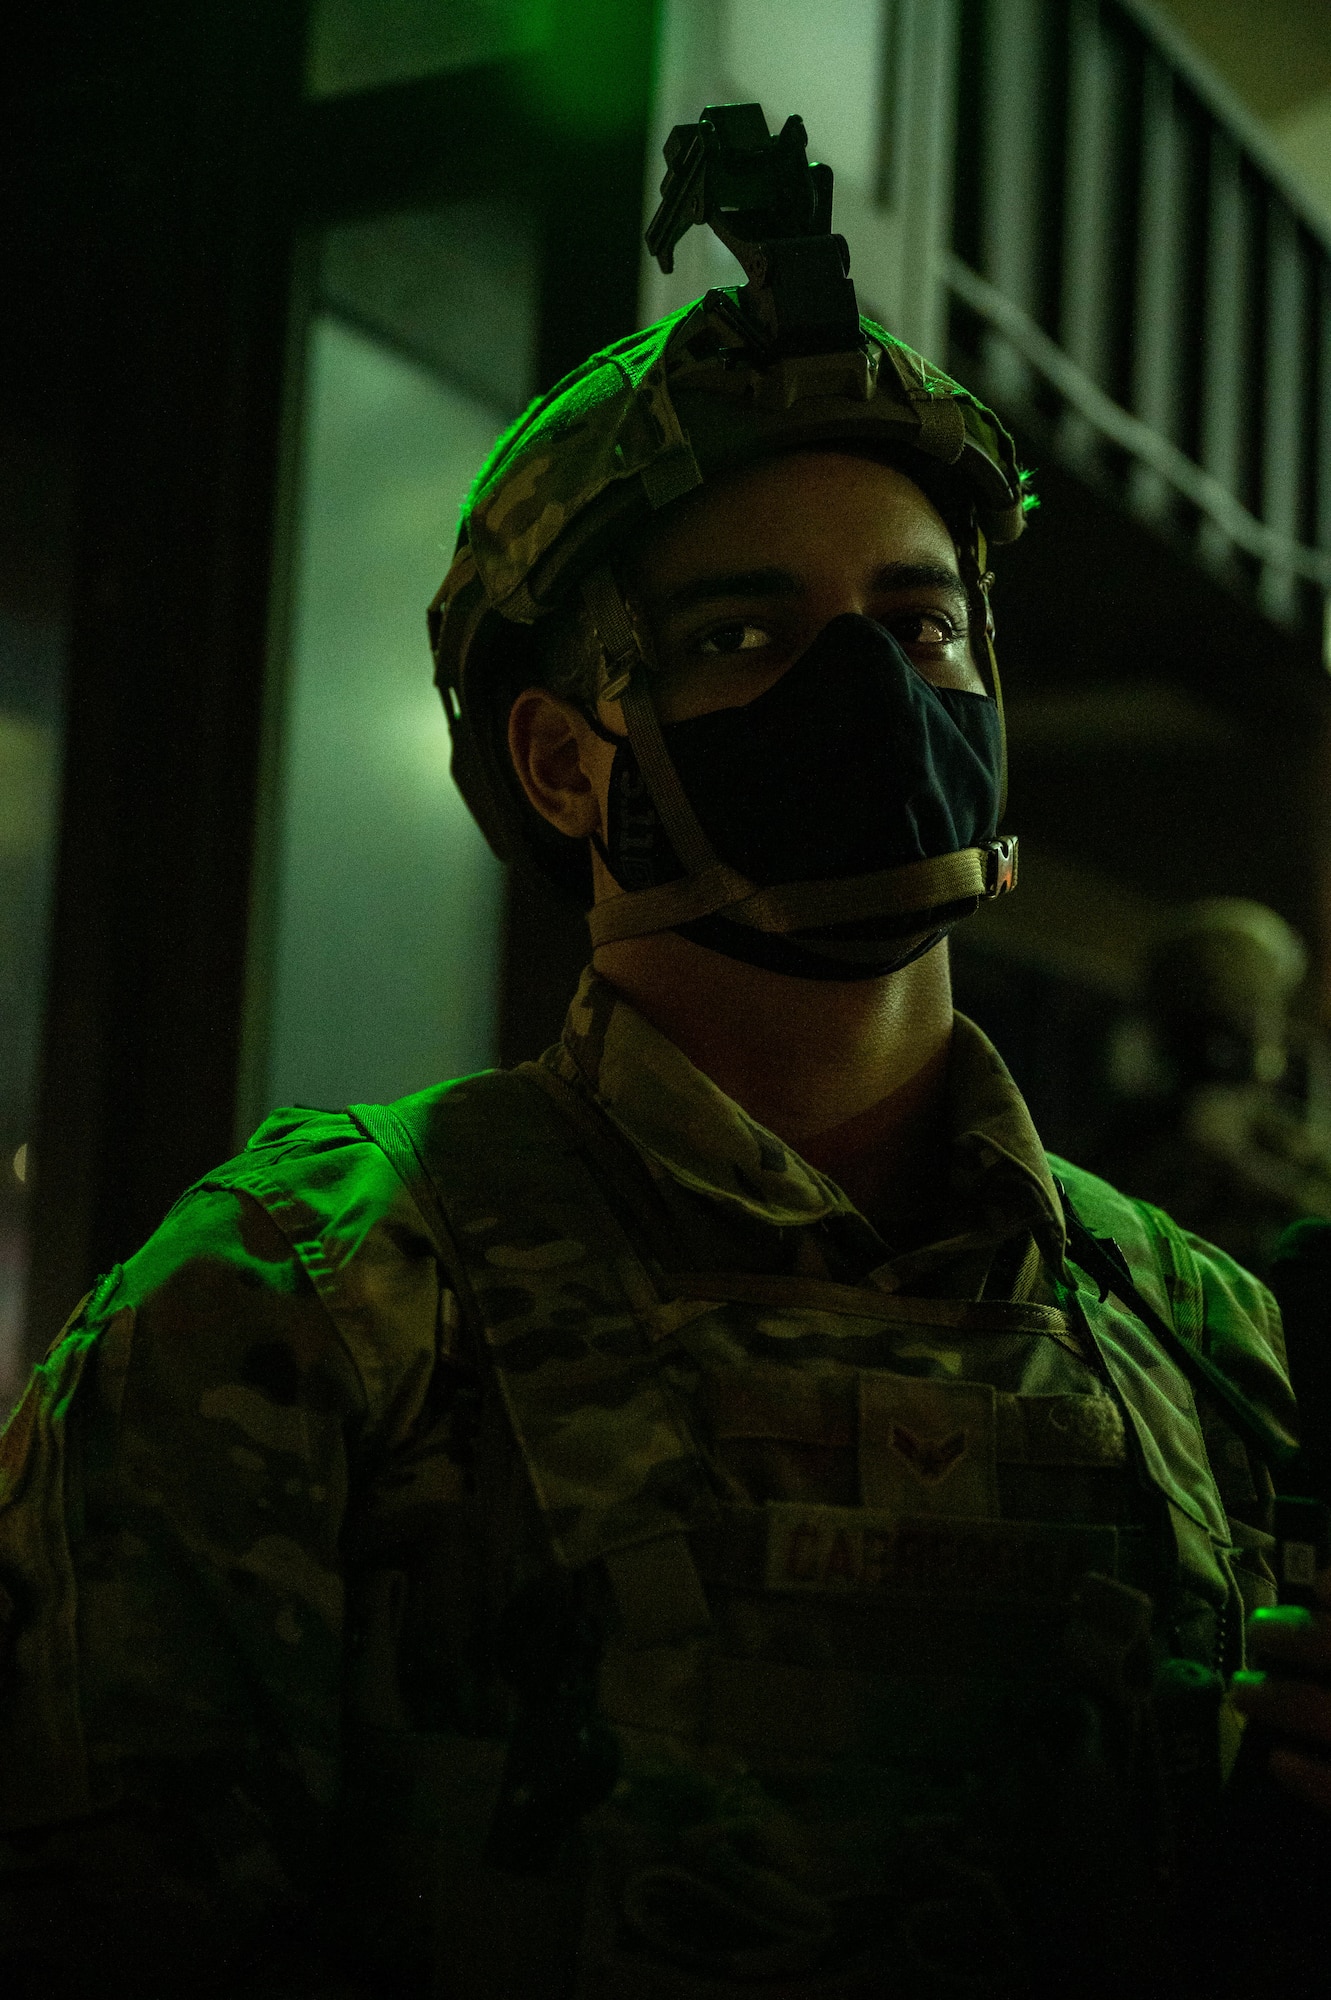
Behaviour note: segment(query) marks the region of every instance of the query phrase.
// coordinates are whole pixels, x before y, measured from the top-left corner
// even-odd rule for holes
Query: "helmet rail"
[[[666,275],[673,270],[675,246],[692,225],[707,225],[743,267],[748,282],[733,299],[723,292],[708,294],[708,304],[731,322],[746,344],[767,359],[849,351],[864,347],[846,240],[831,233],[833,169],[807,160],[807,137],[802,118],[793,114],[773,136],[759,104],[707,106],[697,124],[675,126],[664,147],[668,170],[661,184],[661,203],[646,232],[646,246]]]

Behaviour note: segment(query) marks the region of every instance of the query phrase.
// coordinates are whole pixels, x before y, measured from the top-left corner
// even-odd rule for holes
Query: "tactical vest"
[[[530,1068],[475,1077],[350,1114],[407,1181],[485,1355],[542,1521],[551,1570],[579,1607],[517,1669],[532,1691],[505,1750],[492,1741],[398,1739],[398,1800],[441,1876],[438,1995],[574,1994],[578,2000],[713,2000],[742,1991],[782,2000],[1136,1990],[1177,1850],[1219,1787],[1219,1674],[1238,1665],[1243,1613],[1226,1520],[1185,1374],[1130,1312],[1085,1284],[1051,1304],[924,1298],[808,1278],[660,1269],[609,1200],[619,1141],[549,1073]],[[1136,1208],[1061,1167],[1102,1235],[1142,1233]],[[566,1840],[523,1846],[523,1825],[563,1801]],[[540,1658],[569,1646],[582,1665]]]

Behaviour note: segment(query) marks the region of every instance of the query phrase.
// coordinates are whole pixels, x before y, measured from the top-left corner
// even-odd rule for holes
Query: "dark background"
[[[540,270],[535,373],[538,388],[636,323],[656,12],[649,0],[557,0],[554,54],[507,53],[456,72],[306,101],[304,9],[290,0],[192,0],[188,6],[86,0],[30,19],[4,65],[0,441],[6,468],[0,542],[4,707],[62,729],[63,764],[45,992],[9,996],[16,1038],[40,1036],[38,1101],[0,1090],[0,1146],[30,1141],[26,1182],[3,1170],[0,1221],[30,1242],[29,1344],[40,1352],[84,1286],[146,1236],[182,1188],[234,1146],[272,659],[281,653],[290,555],[293,371],[310,305],[310,241],[339,223],[445,199],[518,202],[537,219]],[[1315,604],[1284,624],[1263,612],[1252,566],[1221,575],[1196,560],[1196,523],[1176,513],[1147,527],[1125,500],[1129,469],[1108,454],[1076,472],[1059,452],[1056,411],[1035,397],[1005,406],[1044,497],[1034,531],[1001,560],[997,597],[1014,773],[1009,821],[1030,847],[1030,889],[960,933],[954,949],[958,998],[1000,1041],[1052,1147],[1075,1151],[1092,1141],[1106,1103],[1103,1048],[1131,1000],[1131,934],[1147,912],[1216,892],[1260,897],[1289,917],[1323,954],[1327,691]],[[515,881],[507,903],[500,1037],[503,1060],[530,1055],[552,1036],[585,949],[580,921]],[[981,328],[959,308],[951,323],[951,365],[983,393],[991,360]],[[973,197],[963,133],[958,162],[958,241]],[[36,896],[17,918],[35,937],[48,907]]]

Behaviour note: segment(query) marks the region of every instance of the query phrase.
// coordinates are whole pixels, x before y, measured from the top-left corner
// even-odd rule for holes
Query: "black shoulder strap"
[[[1241,1436],[1268,1465],[1283,1471],[1297,1464],[1300,1454],[1274,1427],[1265,1414],[1198,1349],[1185,1340],[1144,1296],[1132,1277],[1127,1261],[1114,1239],[1096,1237],[1078,1215],[1064,1182],[1054,1181],[1063,1205],[1072,1255],[1098,1286],[1101,1300],[1112,1292],[1156,1339],[1194,1386],[1203,1388],[1218,1400]]]

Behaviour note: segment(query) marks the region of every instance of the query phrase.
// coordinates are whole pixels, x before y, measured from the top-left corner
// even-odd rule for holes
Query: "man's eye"
[[[892,620],[890,630],[902,645],[922,645],[929,646],[948,645],[960,636],[956,625],[944,614],[930,610],[900,615]]]
[[[764,648],[771,643],[770,634],[762,626],[742,621],[735,621],[712,629],[700,640],[699,649],[702,653],[727,655]]]

